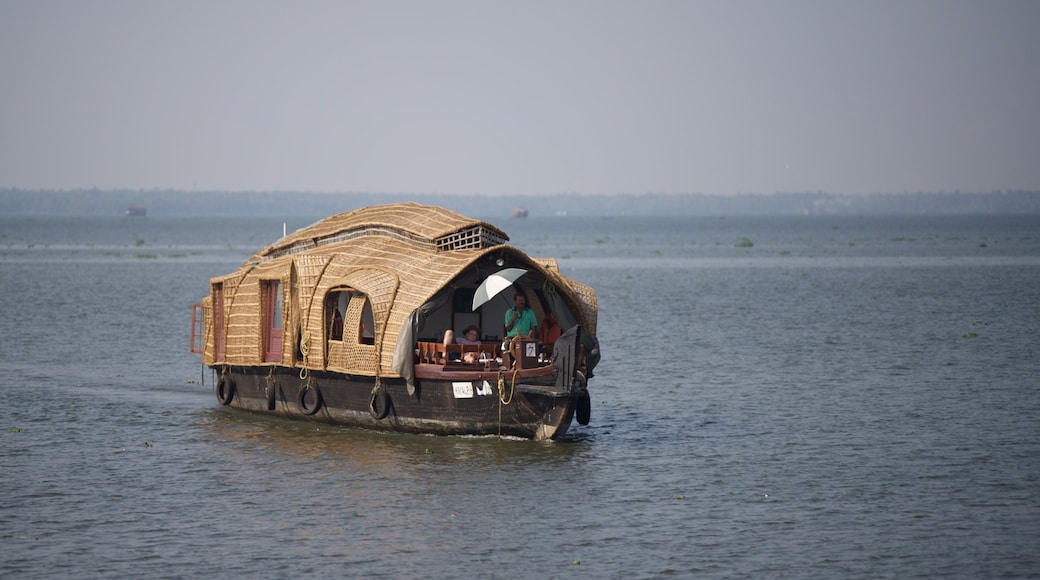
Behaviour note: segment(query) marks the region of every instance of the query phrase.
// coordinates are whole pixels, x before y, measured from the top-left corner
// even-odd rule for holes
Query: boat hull
[[[218,400],[229,408],[340,425],[391,431],[445,435],[498,435],[543,440],[560,438],[567,433],[578,405],[589,396],[584,388],[557,387],[557,373],[524,376],[508,372],[452,373],[416,378],[414,393],[410,395],[405,380],[369,377],[330,372],[305,372],[289,367],[255,367],[221,366],[213,368],[220,375],[215,388]]]

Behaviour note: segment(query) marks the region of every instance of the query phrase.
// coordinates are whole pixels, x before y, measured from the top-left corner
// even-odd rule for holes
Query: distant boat
[[[126,216],[134,217],[145,216],[147,211],[145,206],[133,205],[126,208],[125,212]]]
[[[517,218],[524,218],[528,217],[528,211],[524,206],[520,206],[512,209],[512,217]]]

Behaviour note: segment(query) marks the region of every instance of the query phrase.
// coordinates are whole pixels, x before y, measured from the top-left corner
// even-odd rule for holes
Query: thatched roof
[[[262,249],[251,258],[250,262],[292,253],[304,252],[325,245],[332,244],[367,235],[377,235],[391,238],[395,237],[415,245],[445,250],[463,249],[469,247],[488,247],[506,242],[509,238],[505,233],[492,225],[437,206],[427,206],[414,203],[402,203],[368,207],[331,216],[300,230]]]
[[[585,320],[585,326],[595,333],[595,292],[560,275],[554,260],[531,259],[519,250],[504,243],[509,237],[492,225],[443,208],[407,203],[371,207],[331,216],[263,248],[233,274],[212,280],[224,288],[227,341],[227,363],[246,364],[255,357],[261,325],[257,319],[261,280],[279,280],[287,290],[283,304],[301,330],[318,342],[324,340],[322,298],[333,288],[350,287],[369,296],[374,325],[375,344],[372,353],[359,352],[356,357],[368,357],[369,362],[357,364],[379,374],[388,372],[399,332],[411,314],[468,269],[471,279],[497,272],[496,258],[523,265],[530,273],[562,289]],[[308,359],[304,366],[326,366],[328,362]],[[293,345],[283,345],[284,356],[291,358]]]

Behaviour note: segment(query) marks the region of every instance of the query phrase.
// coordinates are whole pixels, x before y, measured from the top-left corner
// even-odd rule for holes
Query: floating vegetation
[[[134,258],[139,259],[156,259],[159,257],[155,254],[145,254],[139,253],[134,255]]]
[[[137,239],[135,243],[135,246],[140,247],[145,245],[146,243],[144,239]]]
[[[11,428],[10,431],[12,433],[19,433],[22,431],[21,428],[15,427],[13,428]]]
[[[750,239],[745,237],[741,237],[735,244],[736,247],[745,248],[749,248],[753,247],[753,243]]]
[[[13,539],[22,541],[35,540],[39,540],[39,537],[31,537],[27,535],[21,535],[6,534],[1,537],[7,539]]]
[[[986,248],[989,246],[984,242],[980,242],[977,247],[982,248]]]
[[[968,339],[973,339],[978,337],[978,334],[974,332],[969,332],[962,335],[963,338]]]

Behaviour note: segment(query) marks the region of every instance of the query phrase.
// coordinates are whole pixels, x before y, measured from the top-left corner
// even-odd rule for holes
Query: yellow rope
[[[513,371],[511,386],[508,398],[505,396],[504,385],[504,380],[500,374],[498,385],[499,389],[499,398],[502,405],[508,406],[514,397],[516,380],[518,373],[518,369]]]
[[[504,381],[502,372],[500,370],[497,385],[499,394],[498,398],[499,402],[498,413],[498,436],[501,437],[502,431],[502,415],[503,399]]]

